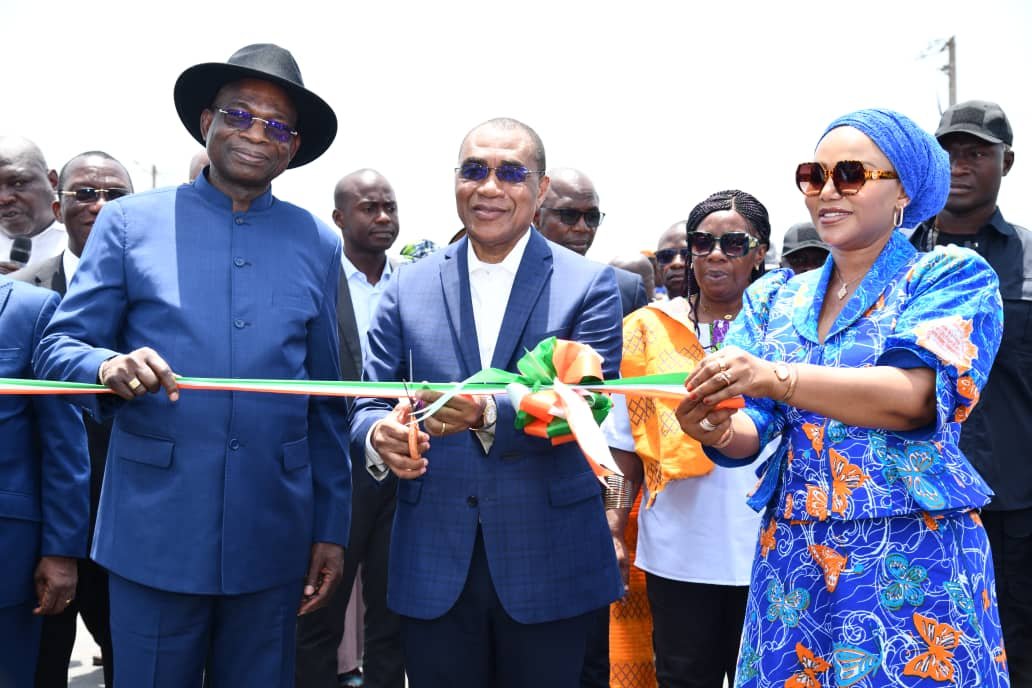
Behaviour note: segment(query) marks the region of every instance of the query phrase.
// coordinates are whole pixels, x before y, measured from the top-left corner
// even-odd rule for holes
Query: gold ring
[[[726,360],[721,357],[720,356],[717,360],[719,366],[721,371],[723,372],[727,370],[728,366]]]
[[[137,388],[139,388],[142,384],[138,378],[133,378],[128,384],[130,390],[135,392]]]
[[[726,386],[730,386],[733,381],[731,377],[728,372],[722,371],[717,377],[723,380]]]
[[[71,599],[67,599],[65,602],[66,605],[70,605],[73,600]]]
[[[708,432],[712,432],[716,430],[717,426],[712,423],[705,417],[699,421],[699,425],[704,431]]]
[[[443,435],[445,434],[447,425],[446,424],[446,423],[442,421],[441,424],[440,434]]]

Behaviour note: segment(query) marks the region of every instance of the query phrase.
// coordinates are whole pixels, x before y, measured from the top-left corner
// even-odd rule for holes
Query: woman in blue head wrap
[[[911,686],[951,682],[956,685],[1004,686],[1008,683],[988,541],[977,513],[992,493],[957,447],[961,425],[977,401],[1001,339],[1002,311],[995,273],[975,252],[951,246],[919,255],[899,230],[936,214],[949,194],[949,161],[937,142],[908,118],[887,110],[864,110],[836,119],[821,136],[812,161],[798,165],[795,178],[820,236],[831,248],[824,268],[799,275],[778,269],[750,287],[722,350],[703,359],[686,383],[688,394],[676,412],[683,430],[706,446],[709,457],[722,466],[747,465],[768,442],[780,438],[780,448],[765,465],[749,503],[763,513],[737,670],[736,686]],[[715,409],[716,404],[737,394],[747,397],[743,412]]]

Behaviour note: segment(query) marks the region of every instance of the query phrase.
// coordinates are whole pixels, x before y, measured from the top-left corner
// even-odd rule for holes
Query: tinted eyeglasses
[[[262,123],[267,136],[280,143],[286,143],[299,134],[294,128],[280,121],[261,118],[245,110],[236,109],[216,108],[217,112],[223,115],[224,122],[231,127],[243,131],[249,130],[255,121]]]
[[[462,179],[470,181],[484,181],[493,170],[496,177],[500,182],[513,184],[514,183],[524,183],[533,171],[525,166],[517,163],[502,162],[498,167],[492,168],[482,161],[468,160],[463,162],[460,167],[456,168],[456,171]]]
[[[728,232],[718,237],[709,233],[696,231],[688,233],[688,244],[693,256],[700,257],[708,256],[718,244],[722,253],[728,258],[739,258],[746,255],[754,248],[759,245],[759,240],[746,232]]]
[[[131,194],[130,190],[122,188],[97,188],[85,187],[73,190],[64,190],[59,193],[64,196],[73,197],[77,202],[87,204],[96,203],[101,196],[107,201],[115,200]]]
[[[668,248],[657,250],[654,255],[658,264],[662,265],[671,264],[678,255],[683,262],[687,263],[689,256],[689,248],[684,248],[676,249]]]
[[[586,227],[594,229],[598,227],[605,215],[597,209],[591,209],[586,211],[582,211],[571,208],[562,208],[542,207],[541,210],[553,212],[557,214],[562,223],[571,227],[576,225],[583,216]]]
[[[896,172],[884,170],[870,170],[865,168],[862,161],[838,161],[831,170],[818,162],[800,163],[796,170],[796,183],[801,192],[807,196],[815,196],[820,194],[830,176],[834,186],[840,195],[852,195],[857,194],[868,180],[889,179],[899,179]]]

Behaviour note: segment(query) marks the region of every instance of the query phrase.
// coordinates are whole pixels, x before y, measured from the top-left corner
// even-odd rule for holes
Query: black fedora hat
[[[337,129],[337,119],[332,109],[324,100],[304,87],[299,67],[290,52],[274,44],[253,44],[240,49],[232,55],[226,63],[202,63],[189,68],[182,73],[175,84],[174,99],[179,117],[192,136],[204,146],[205,142],[200,130],[200,115],[203,110],[212,106],[216,94],[221,87],[232,82],[251,78],[272,82],[286,91],[298,113],[297,129],[301,137],[301,144],[289,167],[298,167],[314,160],[328,149],[335,137]]]

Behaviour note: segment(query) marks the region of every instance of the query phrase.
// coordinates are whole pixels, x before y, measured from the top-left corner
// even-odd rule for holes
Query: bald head
[[[210,163],[209,158],[206,150],[202,149],[196,153],[191,159],[189,165],[189,172],[188,181],[191,182],[195,180],[202,172],[204,168]]]
[[[383,175],[372,169],[360,169],[341,178],[335,186],[333,220],[342,232],[345,254],[352,263],[361,268],[360,263],[371,261],[379,265],[396,239],[399,231],[398,208],[393,188]]]
[[[33,236],[46,229],[54,221],[51,205],[54,199],[58,178],[56,171],[48,169],[42,153],[36,144],[25,138],[13,136],[0,137],[0,218],[0,228],[10,236]],[[0,260],[6,260],[6,256],[0,256]]]
[[[655,272],[652,263],[649,258],[640,253],[630,256],[623,256],[614,258],[610,261],[610,265],[639,275],[642,279],[645,289],[648,302],[655,300]]]
[[[584,256],[592,244],[601,216],[598,196],[593,183],[584,172],[571,168],[559,168],[549,171],[551,182],[541,206],[535,217],[535,225],[546,238]]]

